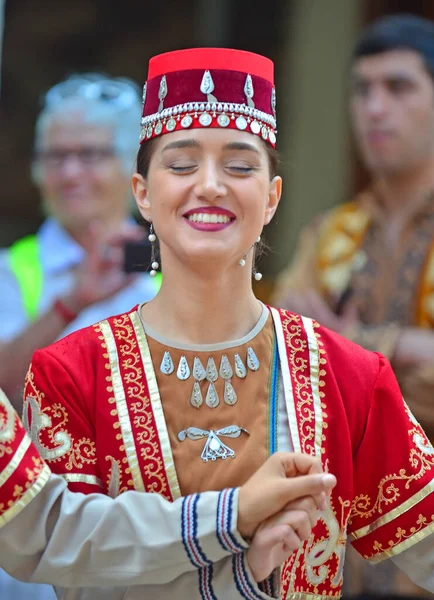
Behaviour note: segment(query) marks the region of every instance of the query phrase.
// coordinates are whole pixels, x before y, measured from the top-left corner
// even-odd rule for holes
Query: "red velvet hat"
[[[244,51],[220,48],[196,48],[165,53],[151,58],[149,65],[148,79],[143,88],[143,106],[140,142],[145,141],[173,131],[202,127],[239,129],[259,136],[274,147],[276,142],[276,118],[275,109],[274,66],[271,60],[260,55]]]

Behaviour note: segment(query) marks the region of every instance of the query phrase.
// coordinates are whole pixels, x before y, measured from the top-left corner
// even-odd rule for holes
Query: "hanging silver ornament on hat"
[[[250,74],[248,74],[246,78],[245,84],[244,87],[244,92],[247,99],[247,103],[249,107],[254,108],[255,108],[255,105],[253,101],[254,91],[252,78]]]
[[[158,95],[160,102],[158,110],[159,114],[164,108],[164,99],[166,98],[168,91],[167,83],[165,74],[162,78],[160,84]]]
[[[213,80],[210,71],[206,70],[204,73],[200,87],[202,93],[207,95],[207,102],[211,103],[212,102],[218,102],[217,98],[212,94],[215,88]]]

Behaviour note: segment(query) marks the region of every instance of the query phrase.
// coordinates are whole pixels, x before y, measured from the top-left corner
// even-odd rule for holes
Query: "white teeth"
[[[193,222],[216,223],[227,223],[231,220],[228,216],[220,214],[212,213],[193,213],[188,216],[188,220]]]

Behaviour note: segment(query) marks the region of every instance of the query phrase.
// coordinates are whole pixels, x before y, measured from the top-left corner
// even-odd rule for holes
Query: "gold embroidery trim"
[[[308,340],[309,357],[310,367],[310,377],[311,387],[314,404],[315,426],[315,455],[321,458],[322,436],[322,430],[323,426],[322,411],[319,384],[320,386],[319,377],[320,373],[319,348],[318,342],[314,330],[312,318],[301,317],[302,322],[306,332]]]
[[[298,427],[292,383],[289,368],[287,351],[280,314],[276,309],[270,308],[273,319],[279,354],[279,359],[285,400],[294,452],[301,452],[301,446]]]
[[[22,511],[40,492],[49,480],[51,473],[49,466],[45,464],[34,483],[15,504],[5,511],[0,517],[0,528],[4,526]]]
[[[99,486],[103,490],[103,485],[101,480],[94,475],[73,473],[58,473],[62,478],[69,483],[82,483]]]
[[[108,352],[112,378],[115,401],[123,439],[125,447],[125,451],[133,480],[135,490],[144,492],[145,490],[143,479],[139,466],[139,462],[132,429],[122,378],[120,373],[119,360],[117,349],[113,333],[108,322],[105,320],[100,323],[101,332],[104,337]]]
[[[152,409],[156,424],[158,436],[164,462],[164,466],[167,476],[173,499],[181,498],[181,493],[176,471],[163,409],[148,343],[138,312],[136,311],[129,315],[138,341],[142,361],[144,366],[146,380],[148,385]]]
[[[356,530],[350,534],[350,538],[353,540],[359,539],[369,534],[384,525],[390,522],[399,516],[411,509],[434,491],[434,479],[418,492],[410,498],[400,505],[391,510],[390,512],[380,517],[372,523]]]
[[[12,441],[14,437],[15,425],[15,412],[13,408],[8,399],[0,387],[0,406],[4,409],[5,413],[4,418],[0,422],[0,450],[2,445]]]
[[[31,438],[27,435],[25,435],[22,440],[17,450],[5,469],[0,473],[0,488],[5,484],[7,480],[11,477],[21,462],[23,458],[31,443]]]
[[[408,538],[388,549],[382,552],[369,557],[370,556],[364,556],[371,564],[375,564],[391,557],[395,556],[408,549],[417,543],[421,541],[434,532],[434,522],[431,522],[428,526],[416,532]],[[405,534],[400,528],[396,535]],[[382,546],[377,543],[377,548]],[[389,542],[390,544],[394,542]]]

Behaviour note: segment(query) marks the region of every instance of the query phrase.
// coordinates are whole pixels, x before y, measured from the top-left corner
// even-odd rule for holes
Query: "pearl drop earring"
[[[151,243],[151,262],[152,260],[151,266],[152,270],[150,272],[150,276],[155,277],[157,274],[157,269],[159,268],[159,264],[155,259],[155,249],[154,244],[156,240],[156,236],[153,229],[153,225],[151,222],[150,227],[150,232],[148,236],[148,239]]]
[[[240,267],[244,267],[246,264],[246,258],[248,253],[251,249],[255,247],[255,244],[260,242],[261,240],[261,236],[258,236],[258,237],[255,243],[244,256],[240,259],[239,264]],[[254,267],[252,273],[256,281],[260,281],[262,279],[262,275],[259,271],[258,273]]]

